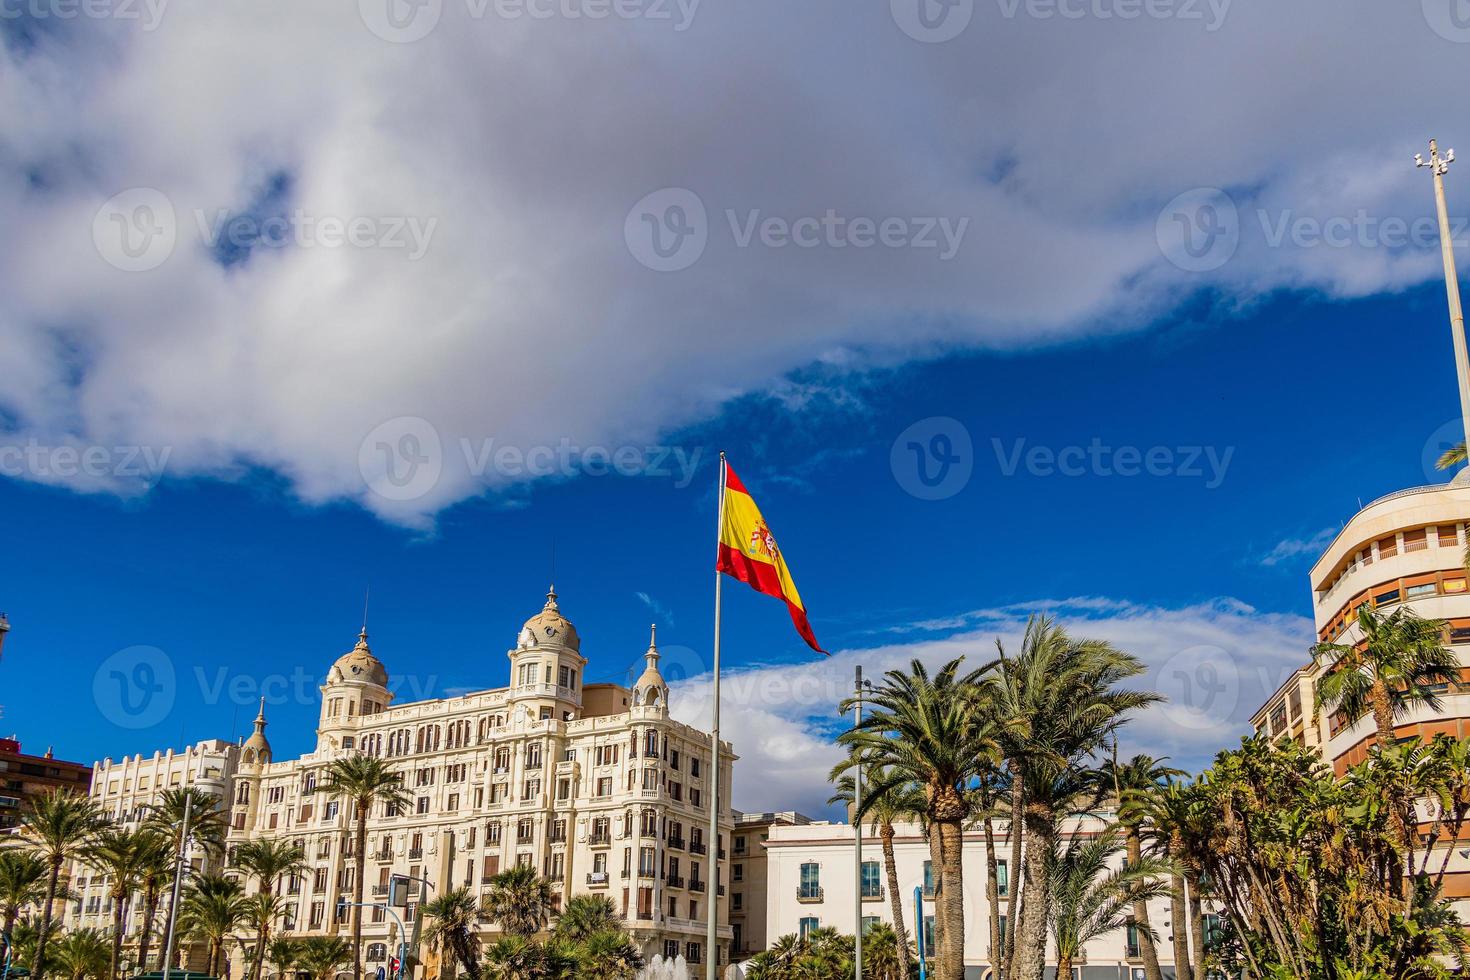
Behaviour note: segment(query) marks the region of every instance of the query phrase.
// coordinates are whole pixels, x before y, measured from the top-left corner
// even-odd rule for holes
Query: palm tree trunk
[[[1200,876],[1197,872],[1188,876],[1187,880],[1190,896],[1189,914],[1190,918],[1190,929],[1194,956],[1193,963],[1198,974],[1202,977],[1205,969],[1205,954],[1203,932],[1203,912],[1200,891]]]
[[[1171,927],[1174,951],[1176,980],[1193,980],[1193,973],[1190,963],[1187,934],[1185,882],[1181,874],[1175,872],[1171,877]]]
[[[1021,879],[1022,860],[1024,785],[1017,768],[1011,767],[1011,813],[1008,827],[1011,849],[1010,872],[1012,880],[1008,900],[1008,917],[1009,927],[1005,939],[1004,962],[1004,976],[1013,977],[1016,942],[1016,934],[1020,916],[1018,910],[1024,910],[1024,884]]]
[[[1012,972],[1008,976],[1020,980],[1042,980],[1046,961],[1048,924],[1049,884],[1045,867],[1048,855],[1053,852],[1054,816],[1049,806],[1033,802],[1026,809],[1024,825],[1029,842],[1023,861],[1023,884],[1025,900],[1019,922],[1015,928],[1015,953]]]
[[[936,904],[936,922],[943,922],[939,932],[939,968],[935,980],[965,980],[962,852],[963,832],[962,822],[958,819],[939,822],[938,835],[941,841],[942,877]]]
[[[1144,963],[1145,980],[1163,980],[1156,951],[1151,935],[1151,925],[1146,901],[1136,901],[1133,906],[1133,916],[1135,923],[1141,957]],[[1126,848],[1127,858],[1130,864],[1135,864],[1141,860],[1141,842],[1137,825],[1126,827]]]
[[[986,816],[983,822],[985,838],[987,874],[986,886],[989,926],[989,944],[987,954],[987,958],[994,976],[1003,957],[1003,952],[1000,935],[1000,920],[998,882],[998,867],[995,852],[995,837],[992,817]],[[903,976],[907,976],[906,970]]]
[[[1373,684],[1370,695],[1377,734],[1377,744],[1382,748],[1386,748],[1393,743],[1393,711],[1391,698],[1385,681],[1378,679]]]
[[[3,936],[8,950],[10,941],[19,913],[19,905],[12,905],[6,907],[4,914],[3,925],[3,929],[0,929],[0,936]]]
[[[109,977],[114,978],[118,977],[118,971],[122,944],[123,916],[125,896],[115,896],[113,898],[112,920],[113,924],[113,933],[109,973]]]
[[[354,980],[361,980],[362,972],[362,910],[366,853],[366,824],[370,801],[365,799],[358,799],[356,807],[357,822],[354,889],[355,895],[355,903],[353,921],[353,948],[354,952],[353,973]]]
[[[138,968],[140,973],[147,972],[147,960],[152,937],[152,927],[159,900],[158,883],[150,880],[145,890],[144,903],[145,908],[140,937]]]
[[[1069,955],[1059,954],[1056,976],[1058,980],[1070,980],[1073,958]]]
[[[37,938],[36,948],[31,969],[31,976],[37,980],[42,980],[44,973],[42,966],[49,935],[61,868],[63,860],[59,854],[51,858],[51,867],[45,901],[42,911],[41,923]]]
[[[900,891],[897,874],[894,844],[895,831],[891,823],[882,823],[879,829],[879,833],[884,861],[886,883],[889,893],[890,909],[894,922],[894,928],[897,938],[900,976],[907,980],[909,972],[909,963],[906,934],[903,917],[903,896]]]

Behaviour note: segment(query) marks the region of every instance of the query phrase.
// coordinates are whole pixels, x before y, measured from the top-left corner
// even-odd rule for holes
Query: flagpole
[[[861,761],[854,768],[854,798],[853,823],[855,834],[855,939],[855,955],[854,960],[855,980],[862,980],[863,971],[862,948],[863,944],[862,873],[863,866],[862,849],[862,822],[858,815],[861,806],[863,774]],[[858,665],[855,672],[855,729],[861,725],[863,688],[862,667]]]
[[[715,570],[715,604],[714,619],[711,760],[709,833],[707,843],[711,869],[708,887],[706,968],[705,972],[706,980],[717,980],[719,881],[719,841],[718,818],[720,806],[720,707],[721,571]],[[717,550],[723,534],[726,458],[725,453],[721,451],[718,473],[717,524]]]

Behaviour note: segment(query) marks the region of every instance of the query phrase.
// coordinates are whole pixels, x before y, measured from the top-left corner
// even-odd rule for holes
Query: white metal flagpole
[[[705,955],[706,965],[705,980],[717,980],[719,884],[720,880],[718,818],[720,810],[720,646],[721,624],[721,588],[722,572],[715,570],[715,605],[714,620],[711,751],[709,832],[706,843],[710,860],[710,875],[706,884],[708,925]],[[717,524],[717,553],[723,530],[726,476],[726,454],[721,451],[718,472]]]

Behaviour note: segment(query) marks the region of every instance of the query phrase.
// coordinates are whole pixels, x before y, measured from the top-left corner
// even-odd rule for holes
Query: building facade
[[[810,824],[811,818],[793,811],[755,813],[736,813],[730,860],[730,912],[733,958],[738,961],[768,948],[771,939],[767,927],[767,855],[765,845],[772,827]]]
[[[50,749],[42,756],[28,755],[23,752],[21,742],[13,738],[0,738],[0,835],[18,826],[24,804],[29,799],[54,788],[61,788],[84,794],[88,793],[92,772],[89,766],[55,759]]]
[[[1395,737],[1428,739],[1440,733],[1459,739],[1470,738],[1470,596],[1466,571],[1467,518],[1470,514],[1470,484],[1458,478],[1451,483],[1403,490],[1375,500],[1354,515],[1314,564],[1310,574],[1315,624],[1319,641],[1352,646],[1362,638],[1355,621],[1358,609],[1367,603],[1386,613],[1406,607],[1422,618],[1446,622],[1445,645],[1457,654],[1461,667],[1461,681],[1443,687],[1438,710],[1420,703],[1395,720]],[[1351,723],[1340,714],[1316,710],[1316,683],[1332,665],[1330,657],[1319,657],[1297,669],[1251,718],[1257,733],[1291,738],[1319,750],[1338,775],[1365,759],[1377,736],[1371,714]],[[1457,900],[1462,913],[1470,912],[1470,853],[1466,840],[1442,841],[1433,846],[1451,849],[1449,871],[1444,881],[1444,895]],[[1426,834],[1430,815],[1421,809]]]
[[[850,935],[856,927],[860,907],[864,929],[876,922],[894,923],[879,837],[864,833],[861,879],[855,861],[852,825],[844,823],[811,822],[802,824],[772,824],[766,842],[767,945],[784,934],[803,934],[819,927],[833,927]],[[985,887],[986,864],[983,831],[965,833],[962,860],[965,919],[966,980],[993,980],[989,960],[989,906]],[[933,956],[934,878],[928,841],[918,825],[897,825],[894,846],[897,877],[902,894],[903,924],[910,942],[915,941],[915,888],[919,890],[927,938],[926,955]],[[1136,934],[1130,926],[1086,944],[1085,953],[1073,966],[1073,980],[1145,980]],[[1156,949],[1164,976],[1173,978],[1173,940],[1169,900],[1149,902],[1150,921],[1158,940]],[[1009,927],[1009,847],[1002,822],[997,829],[997,875],[1002,931]],[[1069,820],[1063,834],[1095,834],[1104,828],[1111,813]],[[1213,916],[1206,916],[1207,931],[1217,927]]]
[[[394,763],[409,801],[402,809],[377,805],[368,816],[364,903],[386,903],[390,877],[403,874],[427,883],[429,897],[460,886],[481,895],[494,874],[513,865],[529,865],[552,880],[556,905],[579,893],[610,897],[645,956],[677,954],[704,963],[708,902],[718,901],[720,956],[728,956],[729,930],[725,879],[715,882],[710,872],[713,852],[724,853],[734,825],[729,803],[734,756],[728,744],[721,744],[719,840],[707,840],[711,780],[709,735],[671,719],[656,644],[650,641],[642,674],[631,686],[585,683],[579,635],[550,592],[542,610],[525,623],[508,653],[510,685],[442,699],[395,704],[386,667],[370,648],[366,631],[326,672],[313,751],[294,759],[276,759],[267,736],[264,706],[242,746],[225,746],[234,762],[220,765],[229,827],[224,871],[233,874],[233,853],[244,842],[265,838],[290,839],[303,849],[310,867],[302,878],[285,883],[288,906],[284,927],[299,935],[351,933],[351,916],[337,914],[338,901],[355,897],[355,824],[349,802],[318,791],[333,760],[362,752]],[[377,906],[363,911],[364,969],[383,966],[402,938],[394,913]],[[128,786],[127,770],[107,764],[94,783],[94,794]],[[410,932],[418,901],[394,910]],[[244,976],[241,950],[230,950],[232,975]],[[134,796],[113,804],[119,814],[143,802]],[[135,775],[130,793],[142,793]]]

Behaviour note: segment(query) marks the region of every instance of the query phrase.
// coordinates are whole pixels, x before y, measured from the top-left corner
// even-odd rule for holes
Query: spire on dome
[[[265,764],[271,761],[271,748],[264,732],[267,724],[264,711],[265,698],[261,696],[257,716],[254,721],[254,733],[244,742],[242,761],[249,764]]]
[[[258,714],[254,721],[257,731],[262,731],[267,723],[265,717],[264,711],[265,699],[263,695],[259,701],[259,707]]]
[[[650,667],[656,668],[656,664],[660,656],[657,649],[656,642],[656,624],[650,624],[650,643],[645,655],[647,661]]]
[[[650,643],[645,655],[646,665],[643,671],[633,685],[634,704],[641,706],[653,706],[665,703],[667,698],[667,684],[659,671],[658,664],[660,657],[656,644],[656,624],[650,624]]]
[[[356,650],[366,651],[370,652],[368,642],[368,633],[365,623],[358,635],[358,640],[354,648]]]
[[[543,607],[545,611],[558,611],[559,607],[557,601],[557,594],[554,584],[550,584],[548,590],[546,603]]]

